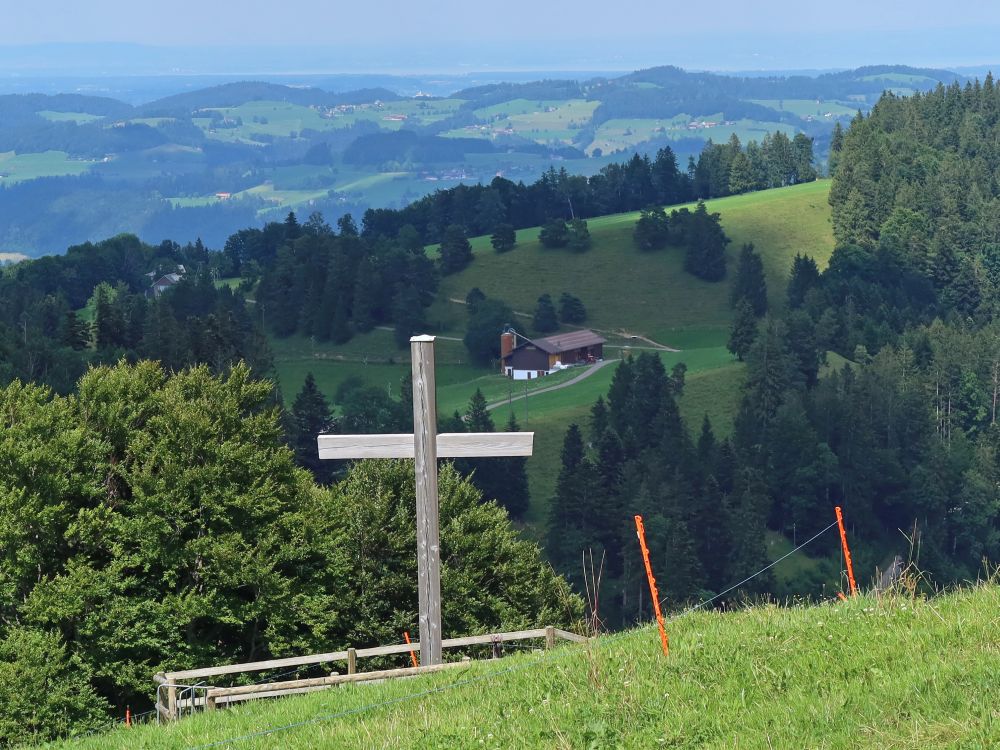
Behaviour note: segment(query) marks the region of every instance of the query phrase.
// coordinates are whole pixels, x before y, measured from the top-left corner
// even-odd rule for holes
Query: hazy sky
[[[449,44],[457,41],[454,63],[480,45],[490,50],[491,64],[501,64],[505,47],[515,59],[533,51],[545,53],[544,43],[572,46],[595,57],[633,61],[638,56],[660,58],[649,62],[701,65],[736,54],[731,64],[758,57],[764,65],[819,67],[835,64],[820,55],[842,53],[844,65],[895,61],[916,64],[972,64],[990,62],[996,32],[1000,27],[1000,3],[979,0],[839,0],[830,3],[795,0],[680,2],[673,0],[480,0],[354,0],[285,0],[50,0],[39,3],[5,3],[0,31],[0,45],[117,42],[171,46],[297,44],[376,50],[397,48],[435,50],[436,59],[447,60]],[[908,51],[912,59],[898,59]]]

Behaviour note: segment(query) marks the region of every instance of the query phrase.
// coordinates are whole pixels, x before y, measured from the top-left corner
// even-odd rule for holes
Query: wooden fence
[[[365,672],[357,672],[357,659],[402,654],[420,650],[420,641],[411,643],[356,649],[246,663],[160,673],[155,676],[157,717],[162,720],[176,720],[186,711],[192,713],[198,709],[213,710],[220,706],[251,699],[285,696],[327,689],[342,684],[399,678],[434,672],[461,666],[467,662],[463,661],[424,666]],[[227,687],[218,687],[207,684],[205,678],[321,664],[344,661],[347,674],[333,674],[322,677]],[[586,642],[585,637],[550,626],[545,628],[471,636],[442,640],[443,649],[493,644],[518,640],[545,639],[545,648],[552,648],[558,639],[574,642]]]

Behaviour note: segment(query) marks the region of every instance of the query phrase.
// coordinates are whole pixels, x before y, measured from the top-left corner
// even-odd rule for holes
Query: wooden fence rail
[[[192,711],[199,707],[211,710],[223,704],[254,698],[274,697],[325,689],[340,684],[398,678],[462,666],[463,662],[357,673],[357,659],[407,653],[420,650],[420,641],[361,649],[350,648],[340,651],[246,663],[160,673],[154,676],[157,694],[156,706],[158,717],[168,720],[176,719],[186,710]],[[205,678],[342,661],[347,665],[347,675],[334,674],[324,677],[230,687],[213,687],[200,682]],[[585,637],[550,626],[545,628],[444,639],[441,644],[444,649],[544,638],[546,648],[554,648],[557,638],[573,642],[586,642]],[[191,694],[189,699],[179,699],[179,693]]]

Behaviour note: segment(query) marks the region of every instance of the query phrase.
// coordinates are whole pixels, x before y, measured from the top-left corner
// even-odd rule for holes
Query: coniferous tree
[[[819,269],[816,265],[816,261],[809,256],[796,253],[795,258],[792,262],[792,271],[791,276],[788,280],[788,306],[794,309],[803,305],[809,290],[815,288],[819,283]]]
[[[460,271],[469,265],[473,259],[472,250],[464,229],[459,225],[453,224],[448,226],[441,241],[440,254],[441,273],[447,275]]]
[[[735,490],[734,506],[730,518],[729,536],[732,544],[729,555],[728,581],[738,582],[759,573],[769,562],[766,550],[766,520],[768,505],[766,489],[758,471],[751,467],[745,467],[740,472]],[[755,576],[737,591],[736,597],[773,590],[773,576],[769,572]]]
[[[636,245],[642,250],[655,250],[665,247],[669,239],[669,221],[664,210],[653,206],[642,210],[633,230],[633,238]]]
[[[491,237],[491,244],[495,251],[499,253],[507,252],[515,247],[516,243],[516,234],[513,225],[506,223],[501,223],[496,226]]]
[[[767,310],[767,289],[762,259],[754,250],[753,243],[747,243],[742,246],[730,295],[730,304],[735,308],[741,300],[747,301],[757,317],[763,316]]]
[[[539,234],[539,240],[544,247],[549,248],[559,248],[566,247],[569,242],[569,229],[565,221],[560,218],[548,220],[542,227]]]
[[[690,214],[686,230],[686,242],[687,246],[684,265],[685,270],[699,278],[710,281],[718,281],[725,277],[725,247],[729,241],[720,227],[718,214],[708,214],[704,201],[699,203],[696,211]]]
[[[372,330],[378,322],[378,313],[379,297],[382,285],[382,281],[371,258],[366,256],[360,262],[357,268],[356,280],[353,295],[352,321],[359,332],[366,332]]]
[[[80,351],[86,349],[90,341],[90,328],[86,321],[81,320],[75,311],[71,310],[66,313],[63,324],[62,343],[76,351]]]
[[[559,322],[566,324],[579,324],[585,322],[587,315],[586,310],[581,300],[567,292],[560,294],[559,305]]]
[[[530,494],[526,467],[527,459],[523,457],[512,457],[498,460],[501,464],[501,475],[504,481],[502,496],[500,500],[512,518],[521,519],[527,511],[530,505]],[[512,410],[505,427],[506,432],[518,432],[520,427]]]
[[[730,335],[727,345],[728,350],[734,354],[739,361],[743,361],[749,352],[757,336],[758,320],[749,301],[741,299],[735,309]]]
[[[412,285],[403,285],[394,298],[392,311],[394,327],[394,337],[397,347],[402,348],[406,347],[411,337],[425,327],[424,315],[425,309],[421,301],[419,291]]]
[[[841,152],[844,144],[844,132],[839,120],[835,125],[831,139],[828,166],[828,174],[832,177],[836,174]]]
[[[317,481],[325,483],[331,478],[332,462],[319,460],[316,443],[317,436],[329,429],[331,422],[331,413],[329,403],[318,387],[312,372],[308,372],[302,388],[296,396],[289,415],[289,443],[295,455],[296,463],[312,472]]]
[[[480,288],[474,287],[467,293],[465,300],[467,312],[471,316],[476,314],[479,310],[480,306],[487,298]]]
[[[532,323],[533,329],[539,332],[546,333],[558,330],[559,325],[556,311],[551,298],[550,294],[543,294],[538,300],[534,313]]]

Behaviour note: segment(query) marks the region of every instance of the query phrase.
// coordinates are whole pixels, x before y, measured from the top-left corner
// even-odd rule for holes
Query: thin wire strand
[[[669,619],[668,621],[674,621],[690,613],[699,609],[729,593],[747,583],[754,578],[768,571],[793,554],[817,539],[838,524],[836,520],[834,522],[816,534],[808,540],[750,576],[716,595],[686,610],[680,614]]]
[[[190,747],[188,750],[206,750],[271,735],[277,733],[350,716],[402,703],[445,691],[454,688],[484,681],[500,676],[530,669],[577,653],[574,649],[555,653],[549,652],[535,660],[490,672],[425,690],[331,714],[321,715],[305,720],[215,742]],[[836,521],[767,566],[722,592],[669,619],[671,623],[692,613],[759,576],[817,539],[836,525]],[[624,631],[602,637],[605,642],[627,635]]]

